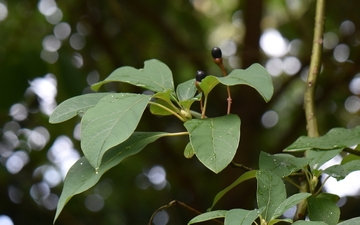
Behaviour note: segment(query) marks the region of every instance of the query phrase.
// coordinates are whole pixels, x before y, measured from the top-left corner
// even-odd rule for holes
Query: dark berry
[[[214,59],[221,58],[222,56],[222,52],[220,48],[218,47],[214,47],[211,52],[212,56]]]
[[[196,80],[197,82],[201,82],[203,78],[204,79],[206,77],[206,73],[203,71],[202,70],[198,70],[196,73]]]

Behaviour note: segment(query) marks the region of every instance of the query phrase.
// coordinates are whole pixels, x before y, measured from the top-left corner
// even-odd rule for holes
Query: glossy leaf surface
[[[172,73],[168,66],[160,61],[155,59],[145,61],[144,69],[138,69],[131,67],[127,66],[121,67],[117,69],[108,76],[105,80],[92,85],[92,89],[96,91],[104,84],[111,82],[123,82],[131,84],[137,86],[142,87],[155,92],[162,92],[168,90],[174,91],[174,85],[173,80]]]
[[[262,170],[266,170],[271,171],[281,177],[285,177],[299,170],[309,163],[312,159],[301,158],[297,158],[291,155],[287,154],[280,154],[272,155],[262,152],[260,153],[259,164],[259,169]]]
[[[81,123],[81,147],[85,156],[93,167],[96,168],[100,166],[104,153],[111,148],[125,141],[134,131],[137,126],[140,119],[151,98],[149,95],[115,93],[102,98],[96,106],[88,110],[83,117]]]
[[[360,160],[354,160],[342,165],[335,165],[328,168],[324,170],[324,172],[338,180],[338,181],[343,179],[349,174],[352,172],[359,170],[360,170]]]
[[[236,115],[230,114],[225,116],[208,119],[193,119],[186,122],[184,124],[189,133],[191,144],[198,159],[208,168],[213,172],[218,173],[224,169],[232,160],[237,150],[240,139],[240,118]]]
[[[223,218],[227,212],[227,210],[218,210],[214,211],[206,212],[195,217],[188,222],[188,225],[192,224],[206,221],[218,218]]]
[[[286,191],[285,186],[281,178],[277,175],[271,172],[267,171],[257,171],[256,175],[257,181],[257,202],[259,208],[264,207],[266,208],[262,214],[263,219],[269,222],[279,205],[285,201],[286,197]]]
[[[225,218],[224,225],[252,225],[253,223],[259,216],[264,210],[264,208],[260,209],[251,210],[239,209],[234,209],[230,210],[226,213]]]
[[[54,221],[55,221],[64,207],[67,202],[75,195],[83,192],[94,186],[99,180],[104,173],[113,167],[117,165],[124,159],[130,156],[138,153],[147,145],[157,140],[157,139],[168,135],[168,133],[148,132],[134,132],[131,137],[121,144],[117,146],[112,148],[106,152],[102,160],[101,166],[96,172],[93,167],[88,161],[85,157],[80,158],[70,169],[67,174],[65,179],[62,193],[58,202],[56,213]]]
[[[271,220],[275,219],[279,217],[285,212],[297,204],[311,195],[310,193],[298,193],[291,196],[281,203],[276,209],[273,214],[271,218]]]
[[[88,109],[94,107],[100,100],[102,98],[111,93],[92,93],[90,94],[86,94],[78,96],[76,96],[66,100],[57,106],[50,116],[49,121],[51,123],[60,123],[70,119],[78,115],[84,114]]]
[[[311,196],[307,199],[308,201],[308,211],[309,211],[308,215],[310,220],[313,221],[322,221],[328,224],[329,225],[335,225],[338,223],[340,215],[340,210],[338,206],[337,207],[336,202],[334,202],[330,199],[329,199],[322,196],[313,197],[315,196]]]
[[[352,129],[338,128],[334,128],[324,135],[318,138],[311,138],[306,136],[302,136],[299,138],[292,144],[285,149],[285,151],[303,151],[313,149],[325,150],[349,147],[360,144],[360,125]]]

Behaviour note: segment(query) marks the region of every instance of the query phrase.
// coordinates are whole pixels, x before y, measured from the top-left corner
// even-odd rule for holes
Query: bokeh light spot
[[[2,21],[6,19],[8,15],[8,10],[6,6],[5,4],[4,6],[4,4],[0,2],[0,21]]]
[[[58,50],[61,46],[61,41],[54,35],[47,35],[43,40],[42,44],[44,49],[50,52],[54,52]]]
[[[42,50],[40,55],[41,59],[42,59],[46,62],[50,64],[54,64],[58,59],[59,55],[57,52],[51,52],[44,49],[45,50]]]
[[[332,49],[336,47],[339,41],[339,40],[336,34],[332,32],[328,32],[324,34],[323,47],[326,49]]]
[[[355,95],[360,95],[360,73],[358,74],[353,78],[349,84],[349,90]]]
[[[17,204],[21,203],[23,198],[24,194],[21,189],[12,185],[11,184],[8,188],[8,194],[10,199],[13,203]]]
[[[14,224],[10,217],[6,215],[0,215],[0,225],[14,225]]]
[[[352,35],[355,31],[356,30],[355,26],[353,22],[349,20],[346,20],[342,22],[340,26],[340,31],[344,36],[348,36]]]
[[[335,47],[333,54],[334,57],[336,61],[341,62],[345,62],[349,57],[350,53],[350,49],[348,45],[344,44],[339,44],[339,45]]]
[[[63,23],[60,23],[55,26],[53,31],[55,35],[58,39],[63,40],[69,37],[69,36],[71,32],[71,28],[69,24],[65,22],[61,22]]]
[[[97,212],[101,210],[104,206],[104,198],[97,194],[92,194],[88,196],[87,196],[85,200],[85,205],[87,209],[93,212]]]
[[[74,53],[72,57],[72,62],[73,66],[77,68],[81,68],[83,65],[83,59],[82,55],[78,53]]]
[[[158,225],[165,225],[167,224],[169,220],[169,216],[167,212],[165,210],[161,210],[163,211],[159,211],[154,217],[153,220],[153,224]]]
[[[54,8],[54,9],[50,14],[49,12],[47,16],[46,14],[46,19],[49,23],[54,25],[59,23],[59,21],[60,23],[63,17],[63,14],[61,10],[58,8]]]
[[[356,96],[351,96],[347,98],[344,105],[345,105],[346,110],[351,113],[355,113],[359,111],[360,109],[360,98]]]
[[[293,75],[297,73],[298,73],[301,68],[301,63],[299,59],[293,56],[288,56],[290,57],[286,57],[283,61],[283,69],[285,73],[289,75]]]
[[[20,150],[15,152],[7,159],[6,163],[6,167],[9,172],[13,174],[17,174],[29,161],[29,156],[27,152]]]
[[[80,50],[85,47],[86,43],[86,39],[85,39],[84,35],[83,35],[79,33],[74,33],[76,34],[71,35],[70,39],[70,43],[71,47],[75,49],[76,50]]]
[[[18,121],[22,121],[26,119],[28,115],[28,112],[27,107],[20,103],[15,103],[17,104],[12,105],[9,111],[10,116],[15,120]]]
[[[270,110],[266,112],[265,112],[262,117],[261,119],[262,125],[266,128],[271,128],[275,126],[278,122],[279,118],[277,113],[275,111],[271,110]]]
[[[260,45],[262,49],[268,56],[275,57],[280,57],[286,54],[287,52],[287,45],[285,40],[282,36],[277,30],[273,29],[266,29],[261,36],[260,41]]]
[[[282,74],[282,60],[278,58],[271,58],[268,60],[267,61],[265,66],[267,70],[272,76],[276,77]]]

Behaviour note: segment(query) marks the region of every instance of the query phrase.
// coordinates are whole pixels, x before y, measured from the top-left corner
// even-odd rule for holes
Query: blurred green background
[[[145,60],[155,58],[167,64],[173,72],[175,85],[194,77],[197,70],[204,70],[209,74],[221,76],[221,71],[213,62],[210,52],[215,45],[222,48],[226,69],[245,68],[257,62],[266,67],[273,78],[275,93],[273,99],[267,105],[255,91],[248,87],[232,89],[233,104],[232,112],[239,114],[242,121],[240,146],[234,161],[256,168],[259,152],[279,153],[300,135],[306,135],[306,126],[302,103],[313,38],[314,17],[316,0],[204,0],[172,1],[108,0],[104,1],[88,0],[67,1],[41,0],[0,0],[0,225],[23,224],[52,224],[58,198],[61,192],[63,179],[69,167],[82,155],[79,143],[79,118],[60,124],[53,125],[48,123],[48,117],[57,104],[71,97],[90,92],[90,85],[104,78],[117,68],[124,65],[142,68]],[[161,139],[147,147],[139,154],[131,157],[107,173],[95,187],[73,198],[66,206],[56,224],[98,224],[146,224],[156,209],[176,199],[204,212],[211,204],[214,196],[245,171],[230,166],[217,175],[207,170],[195,157],[189,160],[183,157],[183,150],[188,140],[184,137]],[[326,19],[322,65],[316,96],[319,127],[321,135],[336,126],[351,128],[360,124],[360,1],[356,0],[326,1]],[[256,207],[255,192],[256,182],[249,181],[233,190],[218,203],[215,209],[227,209],[238,207],[249,209]],[[142,131],[184,131],[183,125],[176,119],[169,117],[155,117],[146,112],[138,128]],[[335,192],[345,188],[335,188],[334,192],[341,196],[342,219],[360,215],[359,185],[347,184],[348,192]],[[186,209],[176,206],[155,216],[154,224],[185,224],[195,215]],[[210,96],[208,116],[219,116],[226,113],[226,90],[218,86]],[[123,84],[110,84],[105,87],[107,91],[140,92],[144,90]],[[352,181],[360,179],[358,174]]]

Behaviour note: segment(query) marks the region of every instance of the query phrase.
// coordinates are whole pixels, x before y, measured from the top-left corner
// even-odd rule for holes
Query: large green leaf
[[[256,177],[256,170],[250,170],[252,171],[247,171],[247,172],[243,174],[238,178],[230,185],[218,193],[215,197],[213,201],[213,203],[210,209],[212,209],[217,202],[229,191],[239,184],[245,181]]]
[[[78,115],[84,114],[88,109],[93,107],[97,104],[99,100],[105,96],[111,94],[109,93],[89,93],[91,94],[86,94],[74,97],[71,98],[66,100],[57,106],[50,116],[49,121],[51,123],[60,123],[70,119]]]
[[[264,210],[264,208],[260,208],[262,209],[249,210],[241,209],[234,209],[230,210],[226,213],[225,218],[224,225],[252,225],[253,223],[259,216]]]
[[[231,72],[228,76],[224,77],[220,77],[218,78],[221,83],[228,86],[239,85],[247,85],[252,87],[257,90],[258,93],[263,97],[266,102],[270,101],[274,91],[272,80],[270,75],[264,67],[257,63],[255,63],[248,68],[244,70],[240,69],[236,69]]]
[[[342,222],[337,225],[359,225],[360,223],[360,217],[355,217],[357,218],[353,218]]]
[[[101,166],[96,172],[92,166],[85,157],[80,158],[70,169],[67,174],[64,182],[64,186],[60,198],[58,202],[56,213],[54,220],[55,221],[66,204],[73,196],[83,192],[94,186],[99,180],[104,173],[113,167],[119,164],[125,158],[138,153],[147,145],[155,141],[159,138],[169,135],[168,133],[152,132],[134,132],[131,137],[124,142],[119,145],[112,148],[106,152],[102,160]]]
[[[349,174],[352,172],[359,170],[360,170],[360,160],[354,160],[342,165],[335,165],[328,168],[324,170],[324,172],[338,180],[338,181],[343,179]]]
[[[168,90],[174,91],[174,85],[171,71],[168,66],[160,61],[155,59],[145,61],[144,69],[138,69],[131,67],[127,66],[121,67],[117,69],[108,76],[105,80],[92,85],[92,89],[96,91],[104,84],[111,82],[123,82],[131,84],[137,86],[142,87],[155,92],[162,92]]]
[[[298,138],[295,142],[286,148],[285,151],[291,152],[298,151],[303,151],[313,149],[318,149],[323,150],[343,148],[349,147],[360,144],[360,125],[352,129],[338,128],[334,128],[324,135],[318,138],[311,138],[306,136],[302,136]]]
[[[266,207],[262,215],[265,221],[269,222],[279,205],[285,201],[286,197],[286,191],[285,186],[281,178],[277,175],[269,171],[263,171],[259,170],[256,174],[257,182],[257,202],[259,208]]]
[[[186,122],[184,124],[189,133],[191,144],[198,159],[208,168],[213,172],[218,173],[224,169],[232,160],[237,150],[240,139],[240,118],[236,115],[230,114],[225,116],[208,119],[193,119]]]
[[[192,224],[206,221],[218,218],[223,218],[227,212],[227,210],[215,210],[217,211],[212,211],[201,214],[195,217],[188,222],[188,225],[190,225]]]
[[[242,85],[247,85],[254,88],[264,99],[267,103],[270,100],[273,94],[274,90],[271,77],[265,68],[259,64],[255,63],[245,70],[241,69],[236,69],[231,72],[228,76],[224,77],[218,77],[211,75],[207,76],[201,81],[200,86],[206,97],[210,92],[218,83],[222,83],[222,84],[227,86]]]
[[[281,154],[271,155],[267,153],[262,152],[260,153],[259,164],[259,169],[262,170],[266,170],[271,171],[281,177],[285,177],[299,170],[309,163],[312,159],[301,158],[297,158],[291,155],[287,154]]]
[[[310,193],[298,193],[291,196],[284,201],[277,207],[272,216],[270,220],[273,220],[279,217],[280,216],[285,212],[297,204],[311,195]]]
[[[104,153],[109,149],[125,141],[134,131],[147,105],[151,98],[149,95],[114,93],[101,99],[96,106],[88,110],[84,115],[81,122],[81,146],[84,154],[91,165],[95,168],[99,167]]]
[[[337,203],[323,196],[326,196],[324,195],[320,196],[311,196],[307,199],[308,203],[308,211],[309,211],[308,215],[310,220],[313,221],[322,221],[328,224],[329,225],[335,225],[338,223],[340,215],[340,208],[335,204]]]

